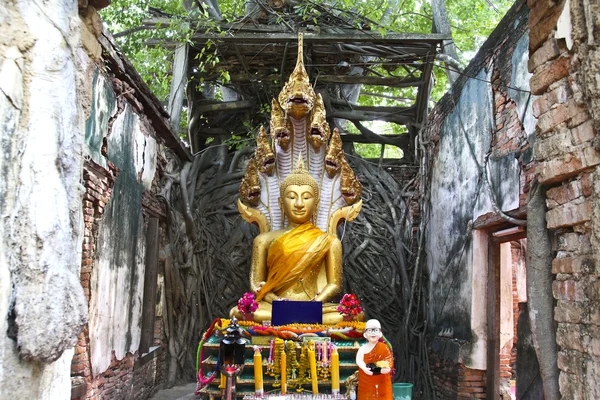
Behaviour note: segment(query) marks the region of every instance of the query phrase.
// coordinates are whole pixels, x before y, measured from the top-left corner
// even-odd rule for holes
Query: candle
[[[317,349],[316,347],[317,353],[317,360],[318,362],[322,361],[322,343],[318,342],[316,343]]]
[[[281,353],[280,360],[281,382],[281,392],[282,394],[286,394],[287,390],[287,356],[285,352],[285,350],[284,349]]]
[[[225,389],[226,387],[226,377],[222,372],[220,375],[220,383],[218,387],[220,389]]]
[[[328,342],[324,342],[323,345],[323,353],[322,360],[324,365],[327,365],[328,361]]]
[[[262,396],[264,392],[263,385],[263,378],[262,359],[262,355],[259,346],[254,346],[254,354],[253,358],[254,364],[255,392],[257,396]]]
[[[270,349],[268,361],[270,363],[274,362],[273,361],[273,356],[275,340],[273,339],[271,339],[270,344]]]
[[[339,394],[340,388],[339,362],[339,354],[337,350],[337,346],[334,346],[331,356],[331,376],[332,384],[331,388],[332,394]]]
[[[310,366],[312,385],[312,390],[313,394],[318,394],[318,379],[316,367],[316,359],[314,347],[314,343],[312,341],[311,344],[308,349],[309,364]]]

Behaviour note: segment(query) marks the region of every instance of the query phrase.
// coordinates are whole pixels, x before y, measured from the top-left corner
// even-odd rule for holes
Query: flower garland
[[[238,321],[238,325],[244,328],[243,333],[247,337],[256,336],[274,336],[286,340],[300,340],[304,337],[309,336],[316,336],[320,337],[327,336],[340,339],[347,340],[358,338],[362,338],[362,334],[365,328],[365,323],[361,321],[344,321],[333,325],[311,324],[302,324],[298,323],[279,326],[271,326],[267,327],[260,325],[252,321]],[[214,328],[223,331],[229,324],[231,320],[223,319]]]

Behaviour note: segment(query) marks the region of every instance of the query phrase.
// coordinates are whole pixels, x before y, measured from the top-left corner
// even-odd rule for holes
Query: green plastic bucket
[[[393,392],[393,396],[394,400],[411,400],[412,398],[412,390],[413,384],[411,383],[394,383],[392,386]]]

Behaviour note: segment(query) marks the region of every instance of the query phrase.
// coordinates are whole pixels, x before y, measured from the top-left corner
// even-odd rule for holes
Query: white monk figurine
[[[392,390],[391,369],[393,365],[393,357],[389,347],[386,343],[380,340],[382,337],[381,325],[378,320],[372,319],[367,321],[363,335],[368,342],[361,346],[356,355],[356,363],[359,367],[358,380],[358,400],[392,400]]]

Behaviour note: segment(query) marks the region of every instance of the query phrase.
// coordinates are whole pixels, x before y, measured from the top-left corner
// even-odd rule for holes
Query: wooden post
[[[490,240],[488,250],[488,298],[487,319],[488,323],[487,342],[487,381],[486,388],[488,400],[500,400],[499,394],[500,372],[500,292],[499,288],[500,274],[500,247],[498,241]]]
[[[188,55],[188,47],[187,43],[182,43],[177,46],[175,52],[173,66],[173,79],[172,79],[168,105],[168,111],[170,115],[170,125],[175,134],[178,135],[180,130],[181,113],[183,106],[183,102],[185,95],[185,88],[187,81]]]
[[[139,350],[140,354],[148,353],[149,349],[153,342],[154,334],[154,322],[155,316],[158,268],[160,236],[159,222],[158,218],[150,218],[147,229],[146,236],[146,255],[144,281],[144,287],[142,309],[142,329]]]

